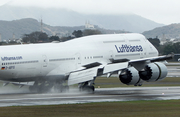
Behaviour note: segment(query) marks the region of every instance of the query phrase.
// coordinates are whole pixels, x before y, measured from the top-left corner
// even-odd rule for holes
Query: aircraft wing
[[[68,80],[68,85],[71,85],[83,82],[92,80],[96,77],[105,74],[107,74],[107,77],[109,77],[114,73],[126,68],[130,65],[133,65],[136,69],[141,70],[145,67],[146,64],[152,62],[156,62],[170,59],[174,56],[170,55],[165,55],[167,56],[162,56],[147,58],[133,60],[123,59],[116,60],[112,59],[111,60],[110,59],[111,63],[104,64],[102,63],[96,62],[81,66],[85,69],[78,70],[70,73]]]
[[[129,61],[129,64],[133,66],[138,70],[140,71],[141,70],[145,67],[145,65],[152,62],[156,62],[168,60],[173,58],[175,56],[172,54],[170,55],[160,56],[147,58],[139,59],[137,59]]]
[[[96,78],[97,76],[105,74],[114,72],[119,70],[124,69],[128,67],[128,62],[118,63],[113,64],[112,62],[112,64],[108,64],[104,65],[100,63],[95,62],[87,65],[82,66],[86,68],[85,69],[77,71],[71,72],[68,79],[68,85],[71,85],[87,81],[93,80],[95,76]]]
[[[149,60],[151,62],[157,62],[171,59],[175,56],[172,54],[170,55],[160,56],[147,58],[139,59],[132,60],[129,62],[133,63],[134,62],[147,61]]]

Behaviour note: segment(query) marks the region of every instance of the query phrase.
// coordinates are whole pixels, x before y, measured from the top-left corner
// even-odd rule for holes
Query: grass
[[[104,88],[119,87],[134,87],[133,85],[129,85],[131,86],[123,84],[122,84],[120,80],[118,78],[114,77],[107,78],[105,77],[98,77],[95,81],[95,87],[98,88]],[[180,86],[180,78],[176,77],[168,77],[162,80],[163,81],[151,82],[144,82],[142,86],[142,87],[146,87],[159,86]]]
[[[141,116],[142,117],[150,117],[175,116],[180,116],[180,100],[169,100],[165,101],[138,101],[118,102],[108,102],[80,104],[73,104],[61,105],[41,106],[27,106],[19,107],[21,106],[13,107],[1,107],[0,110],[0,116],[5,117],[13,116],[14,117],[20,117],[18,116],[25,117],[61,117],[59,116],[66,117],[85,117],[83,116],[90,117],[137,117]]]

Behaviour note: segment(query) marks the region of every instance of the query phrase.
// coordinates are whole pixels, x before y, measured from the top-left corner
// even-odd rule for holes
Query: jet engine
[[[155,81],[162,79],[164,79],[167,75],[167,68],[164,64],[159,62],[154,62],[156,63],[151,63],[146,65],[143,71],[139,71],[139,75],[141,79],[148,82]]]
[[[138,71],[133,67],[129,67],[131,68],[128,68],[122,71],[120,75],[119,76],[119,80],[123,83],[129,85],[133,85],[137,86],[138,85],[143,85],[138,83],[141,83],[141,79],[140,79]]]

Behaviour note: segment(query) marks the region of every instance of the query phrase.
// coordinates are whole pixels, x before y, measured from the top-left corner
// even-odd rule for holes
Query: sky
[[[47,8],[47,7],[64,8],[87,14],[114,14],[131,13],[139,15],[145,18],[149,19],[158,23],[160,23],[168,25],[174,23],[180,23],[180,17],[179,13],[180,9],[180,0],[0,0],[0,5],[8,4],[18,6],[33,6]]]

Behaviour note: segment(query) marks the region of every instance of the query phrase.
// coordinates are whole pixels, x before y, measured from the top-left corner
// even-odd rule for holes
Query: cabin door
[[[76,53],[75,57],[76,55],[75,59],[76,57],[76,65],[78,69],[81,65],[81,57],[80,53]]]
[[[45,55],[41,56],[43,57],[43,67],[47,67],[48,61],[47,60],[47,56]]]
[[[113,50],[109,51],[109,59],[114,59],[113,51],[111,51]]]

